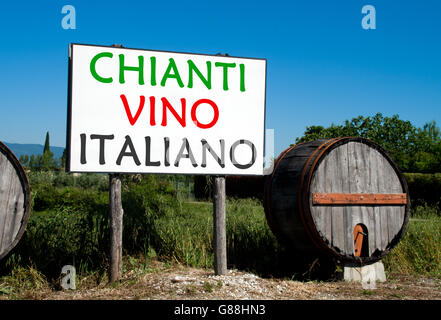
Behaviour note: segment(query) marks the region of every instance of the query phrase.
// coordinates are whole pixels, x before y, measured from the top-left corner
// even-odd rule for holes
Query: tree
[[[38,155],[38,157],[41,157],[41,165],[40,169],[44,171],[47,171],[57,169],[58,165],[58,161],[52,156],[54,156],[53,152],[49,151],[44,153],[42,154],[44,155]]]
[[[49,132],[47,132],[46,135],[44,147],[43,152],[44,155],[46,152],[50,152],[49,134]]]
[[[66,147],[63,151],[62,156],[60,160],[61,163],[60,164],[62,168],[65,168],[66,166],[67,154]]]
[[[32,155],[29,160],[29,166],[31,169],[35,169],[45,171],[47,171],[55,169],[58,167],[58,163],[57,159],[54,158],[54,154],[50,151],[49,132],[48,133],[47,131],[44,145],[43,154],[40,154],[36,156]]]
[[[437,172],[441,167],[441,131],[434,121],[427,123],[421,128],[415,128],[410,121],[401,120],[397,114],[391,117],[383,117],[382,113],[378,113],[371,117],[367,117],[359,116],[350,120],[346,120],[343,125],[338,125],[332,124],[327,128],[320,126],[313,126],[307,127],[302,137],[296,139],[296,143],[304,142],[314,140],[321,138],[327,138],[346,137],[350,136],[367,138],[377,143],[387,150],[398,165],[403,171],[412,172]]]
[[[413,166],[416,172],[438,172],[441,168],[441,129],[437,126],[435,120],[427,123],[421,128],[417,128],[416,138],[414,159]]]
[[[19,159],[19,160],[21,163],[23,167],[27,168],[31,167],[29,165],[29,157],[26,153],[26,155],[21,155]]]
[[[30,157],[29,162],[29,166],[31,169],[35,168],[36,164],[35,157],[33,154]]]

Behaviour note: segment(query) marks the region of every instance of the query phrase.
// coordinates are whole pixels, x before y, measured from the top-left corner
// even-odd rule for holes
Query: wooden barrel
[[[386,152],[380,146],[369,140],[361,138],[345,137],[347,138],[322,139],[296,145],[285,150],[275,161],[273,173],[266,177],[264,203],[266,218],[271,229],[280,241],[295,248],[313,253],[324,253],[332,256],[342,262],[365,264],[376,262],[386,255],[401,239],[408,223],[410,203],[407,185],[397,166]]]
[[[0,260],[8,254],[16,245],[22,236],[25,230],[30,213],[30,189],[28,180],[25,172],[19,161],[7,146],[0,142]]]

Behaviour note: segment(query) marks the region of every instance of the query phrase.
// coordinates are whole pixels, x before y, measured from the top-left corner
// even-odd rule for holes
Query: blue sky
[[[13,143],[43,143],[46,131],[50,132],[52,146],[65,146],[66,134],[68,46],[70,42],[103,45],[122,44],[127,47],[212,54],[221,52],[236,56],[267,58],[267,72],[266,127],[275,129],[275,150],[276,156],[305,131],[305,126],[339,124],[358,115],[369,116],[379,112],[386,116],[398,114],[401,119],[411,121],[416,127],[433,120],[441,124],[441,7],[441,1],[375,1],[371,0],[307,1],[159,1],[10,1],[6,0],[0,7],[0,124],[0,140]],[[361,27],[362,7],[368,4],[376,7],[376,30],[365,30]],[[76,30],[64,30],[61,25],[62,17],[61,8],[68,4],[76,8]]]

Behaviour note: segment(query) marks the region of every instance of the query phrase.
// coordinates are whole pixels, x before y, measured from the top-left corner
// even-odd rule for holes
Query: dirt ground
[[[388,275],[387,282],[375,283],[376,289],[364,289],[360,283],[340,281],[307,281],[303,282],[286,279],[263,279],[253,274],[230,269],[226,276],[216,276],[212,270],[190,268],[178,265],[165,267],[158,265],[155,271],[142,274],[132,271],[126,273],[120,282],[112,284],[88,285],[86,279],[79,279],[80,285],[77,290],[50,290],[34,291],[24,298],[45,300],[86,299],[121,299],[184,300],[188,299],[195,300],[290,300],[441,300],[441,280],[399,275]]]

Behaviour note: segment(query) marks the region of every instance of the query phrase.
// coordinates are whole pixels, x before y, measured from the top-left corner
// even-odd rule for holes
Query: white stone
[[[344,280],[347,281],[361,282],[364,289],[376,289],[376,282],[386,282],[386,276],[384,270],[384,264],[380,261],[373,264],[367,265],[360,267],[355,266],[350,264],[344,266]]]

